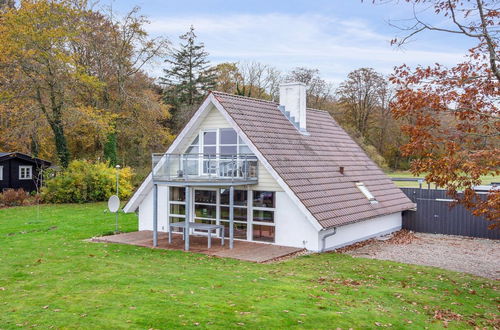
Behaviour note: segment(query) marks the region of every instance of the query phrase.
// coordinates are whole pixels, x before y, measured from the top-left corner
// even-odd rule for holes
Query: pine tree
[[[177,130],[191,113],[194,107],[198,105],[206,94],[208,90],[214,88],[216,81],[215,73],[207,58],[209,54],[205,51],[205,47],[203,43],[198,43],[196,34],[192,25],[189,31],[179,37],[182,41],[179,49],[174,50],[169,58],[164,61],[171,67],[164,69],[165,76],[160,79],[160,83],[165,85],[163,98],[165,103],[172,106],[170,111],[172,116],[170,120],[171,128]]]

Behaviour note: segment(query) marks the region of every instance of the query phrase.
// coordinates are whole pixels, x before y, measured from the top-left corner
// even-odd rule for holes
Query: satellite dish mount
[[[117,195],[113,195],[109,198],[108,203],[108,208],[110,212],[115,213],[115,231],[117,234],[118,230],[118,213],[120,206],[120,201],[118,196]]]

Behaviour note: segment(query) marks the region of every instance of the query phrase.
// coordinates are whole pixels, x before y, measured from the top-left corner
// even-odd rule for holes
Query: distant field
[[[393,178],[418,178],[414,176],[408,171],[395,171],[393,172],[387,172],[386,174]],[[489,184],[492,182],[500,182],[500,176],[489,175],[487,176],[483,176],[482,179],[482,184]],[[396,181],[395,184],[400,187],[413,187],[418,188],[419,186],[418,182],[408,181],[407,182],[403,181]],[[427,184],[424,180],[424,182],[423,186],[427,188]],[[424,175],[418,176],[423,179]],[[432,184],[431,187],[435,187]]]

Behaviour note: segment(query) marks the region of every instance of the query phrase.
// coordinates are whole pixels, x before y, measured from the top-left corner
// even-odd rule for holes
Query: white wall
[[[275,191],[280,192],[284,190],[281,187],[277,182],[267,170],[261,162],[259,160],[258,165],[258,184],[256,185],[252,185],[252,190]]]
[[[299,209],[285,192],[276,192],[276,207],[275,215],[276,235],[275,244],[280,245],[297,247],[315,251],[318,251],[318,232],[304,214]]]
[[[217,108],[210,104],[211,109],[207,111],[203,117],[200,117],[198,124],[194,127],[192,129],[191,133],[186,135],[183,141],[180,142],[178,147],[175,153],[184,153],[188,147],[194,140],[196,136],[198,136],[200,130],[214,129],[221,128],[232,128],[231,124],[227,121]]]
[[[401,212],[391,214],[372,219],[355,223],[349,225],[338,227],[335,235],[326,238],[325,245],[325,250],[330,250],[355,243],[361,241],[371,238],[381,236],[401,229],[402,223],[402,216]],[[320,232],[319,239],[319,250],[322,250],[322,238],[333,230],[327,230],[329,231]]]
[[[139,206],[139,214],[138,218],[139,226],[138,224],[139,230],[153,230],[153,189],[151,189],[142,201]],[[160,185],[158,187],[158,230],[168,232],[168,187]]]

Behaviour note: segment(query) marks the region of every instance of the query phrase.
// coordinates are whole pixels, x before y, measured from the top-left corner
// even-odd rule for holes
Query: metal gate
[[[495,229],[491,230],[487,227],[492,223],[483,218],[475,216],[461,205],[452,206],[453,202],[446,194],[445,190],[412,188],[400,188],[417,206],[417,211],[405,211],[403,214],[403,228],[417,232],[456,235],[494,239],[500,239],[500,229]]]

